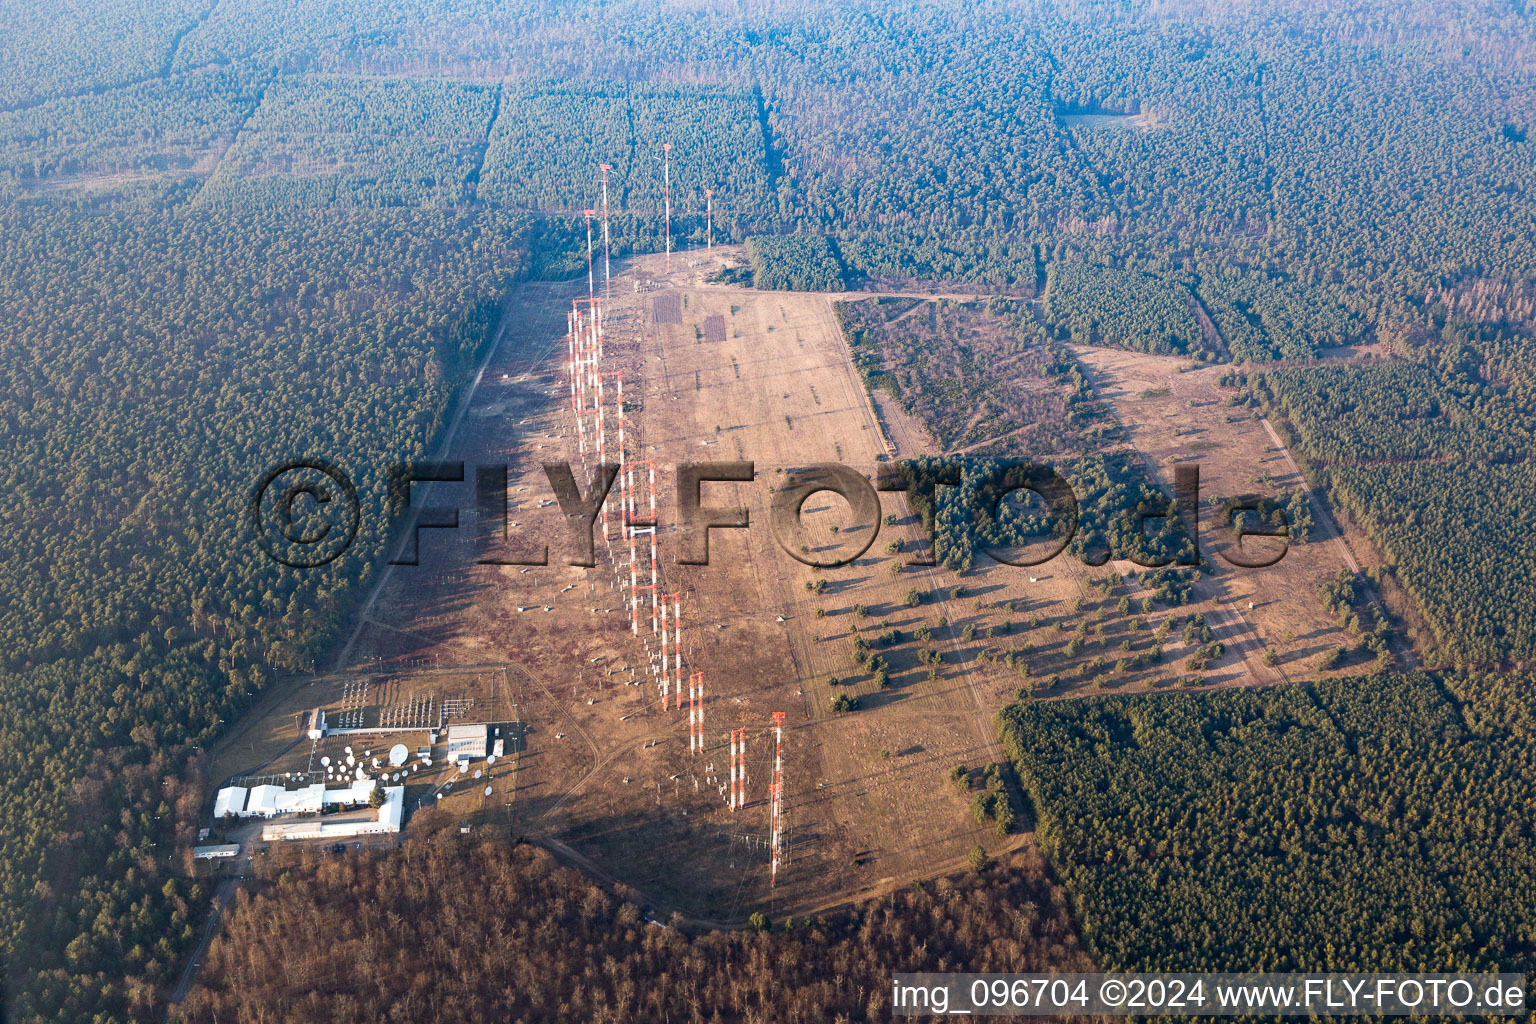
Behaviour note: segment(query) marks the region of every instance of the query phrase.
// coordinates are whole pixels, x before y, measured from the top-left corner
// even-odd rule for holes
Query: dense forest
[[[1192,354],[1203,351],[1199,325],[1190,309],[1192,300],[1188,288],[1176,282],[1127,271],[1064,262],[1050,265],[1041,302],[1047,317],[1065,331],[1073,343],[1113,345],[1164,355]]]
[[[348,607],[350,588],[368,580],[387,531],[385,466],[421,453],[499,318],[500,297],[525,267],[526,240],[517,224],[464,210],[324,208],[299,217],[256,209],[205,217],[176,186],[172,194],[140,193],[107,203],[19,203],[1,208],[0,309],[7,324],[0,417],[5,424],[7,502],[0,509],[7,555],[0,577],[0,630],[7,640],[0,666],[0,698],[11,711],[0,726],[7,814],[0,818],[0,922],[43,992],[17,992],[18,1020],[53,1019],[56,998],[109,1019],[149,1008],[140,991],[165,983],[185,940],[181,928],[140,940],[170,943],[151,957],[122,959],[140,914],[156,921],[171,897],[147,866],[112,879],[86,859],[49,860],[82,800],[79,781],[98,757],[145,759],[183,744],[207,744],[276,673],[310,669]],[[250,540],[245,514],[249,488],[276,459],[338,453],[371,512],[348,555],[319,570],[276,567]],[[143,890],[120,898],[107,895],[124,885]],[[146,866],[175,852],[170,842]]]
[[[274,855],[261,861],[258,880],[210,952],[211,975],[228,980],[202,991],[184,1008],[186,1021],[235,1024],[278,1018],[296,1024],[369,1024],[383,1020],[632,1021],[719,1022],[822,1021],[871,1022],[889,1020],[891,971],[973,971],[1092,970],[1076,940],[1063,893],[1051,883],[1037,854],[1027,850],[977,872],[906,886],[863,904],[806,917],[757,920],[745,931],[705,931],[659,912],[657,921],[633,898],[603,890],[534,847],[465,839],[425,827],[398,852],[347,857]],[[276,968],[292,961],[295,941],[305,950],[289,968]]]
[[[1175,694],[1016,705],[1005,716],[1005,742],[1038,816],[1037,838],[1068,890],[1089,951],[1105,969],[1324,971],[1530,970],[1536,959],[1536,909],[1524,895],[1536,881],[1532,806],[1523,794],[1536,768],[1530,678],[1450,679],[1445,685],[1425,675],[1387,674],[1266,690],[1230,690],[1195,697]]]
[[[1366,534],[1428,623],[1427,664],[1503,670],[1532,658],[1530,415],[1536,401],[1536,97],[1531,12],[1475,0],[1227,5],[1181,0],[1144,8],[1107,3],[695,5],[414,0],[314,7],[265,0],[86,2],[41,12],[18,4],[0,12],[0,416],[6,499],[0,503],[0,695],[9,713],[0,728],[0,955],[15,1020],[150,1020],[203,896],[173,871],[147,771],[181,780],[193,746],[211,741],[275,673],[308,669],[366,581],[388,523],[373,516],[346,558],[314,573],[279,571],[238,540],[241,497],[273,453],[342,452],[368,503],[382,503],[381,462],[424,450],[493,328],[510,282],[578,266],[582,211],[599,205],[599,164],[608,164],[616,252],[659,248],[663,147],[669,145],[675,248],[703,244],[703,190],[713,191],[716,241],[754,239],[754,277],[770,287],[954,285],[1009,297],[985,307],[935,306],[946,350],[926,352],[898,319],[912,309],[859,304],[855,356],[873,386],[887,381],[951,443],[983,445],[1045,415],[1029,443],[1071,447],[1089,519],[1147,485],[1110,457],[1116,431],[1060,351],[1068,339],[1233,362],[1234,398],[1269,414],[1341,514]],[[1504,786],[1521,763],[1524,677],[1454,675],[1455,693],[1480,695],[1453,714],[1424,677],[1166,702],[1200,731],[1241,702],[1300,701],[1378,726],[1330,745],[1329,715],[1298,705],[1288,735],[1342,778],[1355,766],[1410,801],[1436,778],[1457,793]],[[1254,873],[1299,836],[1360,890],[1388,884],[1340,962],[1365,963],[1437,877],[1466,879],[1462,918],[1424,906],[1421,931],[1396,947],[1482,964],[1529,940],[1529,926],[1483,909],[1491,885],[1429,840],[1389,854],[1391,829],[1339,797],[1340,818],[1296,811],[1305,828],[1213,824],[1178,847],[1240,850]],[[1129,853],[1084,866],[1075,837],[1052,840],[1100,956],[1126,964],[1127,921],[1232,958],[1274,943],[1231,915],[1264,879],[1226,887],[1232,902],[1185,926],[1172,904],[1128,903],[1122,919],[1101,910]],[[1300,769],[1253,732],[1254,747],[1213,739],[1198,768],[1297,779]],[[1477,830],[1442,829],[1477,850],[1525,825],[1483,813]],[[121,820],[122,848],[83,845],[76,822]],[[1147,590],[1175,606],[1192,569],[1142,575]],[[1336,904],[1298,887],[1300,936]],[[1044,709],[1052,740],[1068,758],[1071,711]],[[1166,798],[1219,777],[1169,775]],[[1133,872],[1156,872],[1155,842],[1141,842]],[[1072,796],[1108,813],[1117,789]],[[1456,785],[1432,773],[1466,753]],[[1029,400],[1003,368],[1044,386]],[[1103,524],[1079,543],[1123,543]]]
[[[1473,348],[1461,344],[1430,361],[1361,367],[1316,367],[1269,370],[1248,378],[1255,401],[1295,439],[1296,449],[1327,489],[1335,507],[1351,518],[1387,554],[1389,568],[1423,613],[1434,635],[1423,638],[1432,663],[1497,667],[1529,660],[1536,651],[1536,588],[1530,573],[1536,512],[1511,496],[1530,493],[1536,478],[1528,461],[1536,431],[1523,385],[1494,377]]]
[[[754,287],[767,290],[831,291],[840,289],[845,283],[846,270],[834,244],[823,235],[790,235],[786,236],[755,236],[748,239],[747,246]]]

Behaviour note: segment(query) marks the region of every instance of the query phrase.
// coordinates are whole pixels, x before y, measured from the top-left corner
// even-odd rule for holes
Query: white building
[[[250,788],[243,817],[273,817],[280,813],[279,802],[287,791],[281,786],[268,784]]]
[[[217,844],[219,845],[196,846],[192,849],[194,858],[200,860],[227,859],[237,857],[241,848],[239,844]]]
[[[327,840],[343,839],[366,835],[399,833],[403,827],[404,809],[404,787],[397,786],[383,788],[385,799],[375,819],[357,819],[337,821],[316,817],[289,823],[273,823],[264,827],[261,838],[265,841],[279,841],[312,839]],[[366,801],[374,786],[371,781],[362,781],[349,790],[331,791],[327,793],[327,802],[343,802],[329,799],[332,794],[345,797],[347,802]]]
[[[489,746],[489,727],[484,724],[472,725],[449,725],[447,732],[447,760],[461,762],[481,760],[486,757]]]
[[[227,787],[218,791],[214,804],[213,815],[216,821],[222,819],[228,815],[239,817],[244,815],[248,794],[248,790],[242,787]]]
[[[323,784],[318,783],[296,790],[284,790],[277,799],[277,814],[295,813],[319,813],[325,801],[326,789]]]

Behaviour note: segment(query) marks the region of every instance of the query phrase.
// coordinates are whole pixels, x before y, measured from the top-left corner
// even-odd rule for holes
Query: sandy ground
[[[949,769],[1001,760],[993,719],[1025,680],[978,653],[1027,647],[1033,681],[1061,671],[1065,678],[1038,699],[1096,693],[1076,662],[1149,642],[1110,608],[1129,588],[1104,594],[1093,586],[1109,573],[1063,557],[1032,570],[987,563],[967,573],[910,565],[920,537],[902,495],[882,494],[879,530],[857,528],[843,499],[824,491],[805,502],[801,543],[820,555],[872,539],[865,554],[843,568],[811,569],[780,547],[769,525],[769,505],[786,469],[838,461],[872,477],[881,458],[934,452],[931,439],[891,401],[872,402],[852,368],[827,295],[761,292],[706,283],[716,266],[740,253],[723,250],[617,263],[606,313],[603,372],[623,375],[627,452],[656,464],[660,592],[681,594],[685,675],[701,673],[705,689],[703,750],[689,753],[687,710],[661,703],[647,593],[636,634],[627,605],[630,553],[613,517],[591,570],[566,564],[571,548],[542,463],[569,461],[583,485],[596,458],[592,416],[578,432],[566,375],[566,316],[587,281],[526,284],[511,297],[506,330],[441,457],[466,462],[466,482],[418,489],[414,502],[459,507],[459,529],[421,531],[420,565],[392,568],[343,651],[346,668],[400,677],[410,693],[446,692],[443,669],[504,665],[506,674],[481,673],[526,726],[525,749],[481,785],[443,789],[440,777],[417,781],[412,807],[434,802],[462,820],[534,839],[667,909],[710,923],[737,923],[754,909],[794,914],[956,867],[975,843],[995,853],[1024,840],[975,821]],[[1217,446],[1199,451],[1206,495],[1243,490],[1257,473],[1290,474],[1258,422],[1227,423],[1211,371],[1177,374],[1178,361],[1099,351],[1079,352],[1151,464],[1171,478],[1171,463],[1205,437]],[[1333,639],[1313,590],[1338,564],[1325,543],[1294,549],[1276,569],[1218,574],[1196,604],[1230,650],[1204,676],[1205,685],[1273,683]],[[712,532],[709,566],[678,565],[674,466],[685,461],[753,461],[754,482],[704,484],[703,505],[747,507],[750,528]],[[308,741],[295,745],[297,713],[322,702],[333,681],[296,680],[238,727],[217,756],[224,774],[313,757]],[[507,540],[485,536],[476,512],[475,466],[508,467]],[[773,712],[782,712],[785,858],[772,885],[768,852]],[[726,808],[730,730],[747,729],[747,806]],[[1115,684],[1126,690],[1170,682],[1186,653],[1175,633],[1162,666]],[[1080,660],[1063,654],[1072,627],[1085,618],[1104,627]],[[888,662],[886,687],[853,658],[855,636]],[[1283,662],[1274,670],[1259,662],[1264,644],[1277,644]],[[547,542],[548,566],[487,564],[531,558]],[[604,425],[610,458],[617,451],[614,405]],[[835,694],[858,698],[857,711],[831,711]],[[931,670],[918,652],[943,658]],[[650,556],[638,547],[644,580]]]

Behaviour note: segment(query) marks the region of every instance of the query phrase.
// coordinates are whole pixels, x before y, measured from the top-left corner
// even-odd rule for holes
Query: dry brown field
[[[605,319],[604,372],[623,371],[628,452],[656,464],[661,591],[682,593],[686,671],[705,678],[704,751],[689,754],[687,711],[661,704],[647,606],[636,637],[626,605],[629,552],[616,530],[598,538],[596,568],[574,568],[543,462],[583,463],[565,372],[566,314],[587,281],[525,284],[511,298],[506,330],[441,457],[466,462],[465,483],[417,486],[412,503],[457,506],[458,530],[421,530],[419,566],[394,565],[383,577],[337,667],[383,674],[505,664],[507,694],[527,728],[525,749],[493,779],[494,797],[463,784],[436,802],[462,820],[540,842],[592,872],[701,922],[737,923],[753,910],[796,914],[956,867],[976,843],[994,853],[1023,841],[975,820],[950,768],[1002,761],[993,716],[1025,687],[1044,700],[1098,693],[1079,664],[1095,656],[1114,661],[1122,638],[1144,650],[1154,623],[1174,613],[1159,608],[1134,635],[1112,606],[1135,588],[1096,589],[1115,565],[1093,569],[1065,556],[1032,570],[986,562],[966,573],[907,564],[921,544],[918,527],[900,494],[880,495],[885,519],[865,554],[843,568],[811,569],[781,549],[769,527],[769,502],[786,469],[837,461],[872,476],[880,459],[935,452],[931,439],[895,402],[866,395],[824,294],[762,292],[708,283],[707,278],[740,250],[715,250],[617,263]],[[1213,371],[1178,375],[1174,363],[1104,352],[1079,352],[1136,442],[1158,468],[1202,436],[1227,438],[1202,475],[1207,495],[1238,485],[1265,467],[1261,425],[1223,423]],[[1260,575],[1218,574],[1181,615],[1201,610],[1229,651],[1203,674],[1201,686],[1281,682],[1287,669],[1262,666],[1258,655],[1287,627],[1297,639],[1280,654],[1300,661],[1333,639],[1312,589],[1333,567],[1324,544],[1312,544]],[[753,461],[754,482],[704,484],[703,505],[747,507],[749,529],[712,531],[708,566],[678,565],[674,466],[685,461]],[[317,703],[302,679],[234,733],[220,755],[220,767],[266,763],[295,735],[295,714]],[[842,498],[824,491],[805,502],[805,545],[819,552],[865,541]],[[772,712],[783,712],[786,856],[776,885],[770,885],[767,851]],[[476,528],[474,466],[507,465],[510,540],[498,545]],[[725,804],[729,730],[748,730],[748,806],[732,813]],[[1115,692],[1172,683],[1186,652],[1175,630],[1159,667],[1114,681]],[[885,687],[853,656],[856,636],[888,663]],[[484,565],[486,557],[522,557],[548,542],[549,566]],[[1062,652],[1079,621],[1097,626],[1080,658]],[[1027,649],[1028,678],[985,655]],[[1176,427],[1214,419],[1207,434],[1174,434]],[[857,697],[857,711],[832,711],[835,695]],[[410,806],[437,800],[438,780]],[[1168,387],[1166,399],[1139,396]]]

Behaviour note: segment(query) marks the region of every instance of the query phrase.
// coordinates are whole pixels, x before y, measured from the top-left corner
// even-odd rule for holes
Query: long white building
[[[328,820],[320,815],[291,822],[277,822],[264,826],[262,833],[263,841],[278,841],[312,839],[329,840],[367,835],[398,833],[403,826],[404,808],[404,786],[384,787],[384,803],[379,807],[377,819]],[[370,793],[373,784],[367,783]]]
[[[365,808],[377,784],[365,778],[345,788],[329,789],[319,783],[293,790],[275,785],[263,785],[249,788],[229,787],[219,790],[214,802],[214,816],[216,820],[231,816],[242,818],[258,817],[271,819],[289,815],[305,815],[295,822],[274,822],[263,829],[263,840],[344,838],[366,834],[398,833],[404,824],[404,786],[383,787],[384,801],[375,818],[328,819],[321,814],[326,808],[339,807]]]

